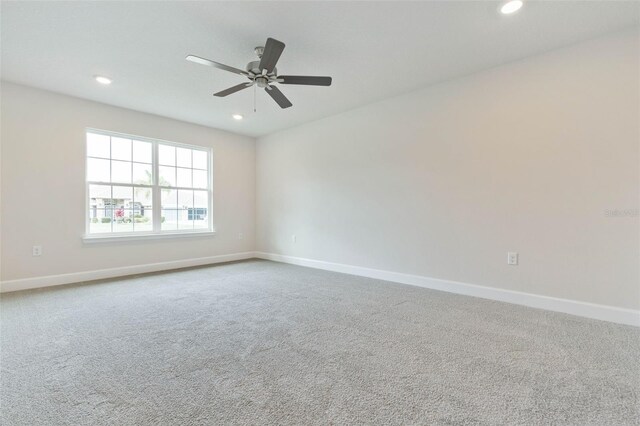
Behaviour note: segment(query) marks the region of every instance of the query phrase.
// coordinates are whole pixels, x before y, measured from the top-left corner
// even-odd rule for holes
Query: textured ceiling
[[[102,102],[255,136],[293,126],[432,84],[560,47],[640,23],[640,3],[612,1],[528,1],[516,15],[505,16],[498,13],[498,1],[397,2],[14,2],[1,2],[2,79]],[[284,41],[287,46],[278,64],[279,74],[332,75],[334,83],[331,87],[279,86],[295,106],[283,111],[262,91],[257,91],[257,113],[253,113],[253,90],[246,90],[226,98],[213,98],[212,93],[243,82],[241,76],[187,62],[183,58],[190,53],[240,68],[255,58],[252,50],[269,36]],[[112,86],[99,86],[91,77],[97,74],[113,77]],[[245,114],[245,120],[236,123],[230,116],[235,113]]]

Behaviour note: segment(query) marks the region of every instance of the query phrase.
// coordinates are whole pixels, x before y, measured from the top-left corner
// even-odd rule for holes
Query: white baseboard
[[[255,252],[243,252],[231,254],[196,258],[121,267],[71,273],[3,281],[0,284],[0,292],[8,292],[82,282],[101,279],[168,270],[247,259],[255,257]]]
[[[395,282],[448,292],[510,303],[601,320],[640,327],[640,311],[540,295],[414,275],[330,262],[262,252],[243,252],[238,253],[122,267],[21,279],[2,281],[0,285],[0,292],[8,292],[82,282],[144,273],[161,271],[254,258],[258,258],[326,270]]]
[[[553,297],[552,297],[477,285],[428,277],[329,262],[283,255],[270,253],[256,252],[254,257],[280,262],[355,275],[395,282],[458,294],[472,296],[558,312],[595,319],[640,327],[640,311]]]

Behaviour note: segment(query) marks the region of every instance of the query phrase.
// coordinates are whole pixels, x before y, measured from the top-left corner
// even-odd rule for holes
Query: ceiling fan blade
[[[242,83],[240,84],[232,87],[221,91],[214,94],[214,96],[221,97],[225,97],[231,94],[235,93],[239,91],[247,88],[251,86],[251,84],[249,83]]]
[[[212,61],[207,59],[192,55],[187,55],[186,60],[196,63],[200,64],[214,67],[234,73],[246,76],[248,76],[247,72],[236,68]]]
[[[287,108],[292,106],[292,104],[278,88],[274,86],[265,87],[265,91],[276,101],[281,108]]]
[[[278,81],[282,84],[308,85],[321,86],[330,86],[332,82],[332,77],[304,76],[278,76]]]
[[[283,51],[285,47],[285,44],[277,40],[268,37],[263,54],[260,61],[259,68],[262,71],[266,69],[268,73],[271,73],[275,67],[277,62]]]

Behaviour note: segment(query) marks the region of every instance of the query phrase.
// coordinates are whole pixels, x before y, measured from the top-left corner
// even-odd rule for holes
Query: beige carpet
[[[7,294],[1,300],[1,424],[6,425],[107,425],[334,424],[639,425],[640,329],[375,280],[264,261],[250,261],[85,285]]]

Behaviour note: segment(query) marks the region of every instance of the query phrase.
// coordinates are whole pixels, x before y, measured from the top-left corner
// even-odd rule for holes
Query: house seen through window
[[[87,188],[87,232],[89,236],[110,235],[138,235],[211,231],[211,154],[208,148],[199,147],[99,131],[89,130],[86,135],[87,153],[86,166]]]

